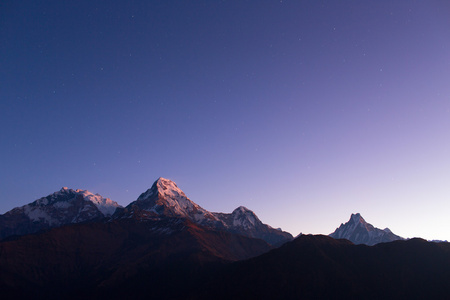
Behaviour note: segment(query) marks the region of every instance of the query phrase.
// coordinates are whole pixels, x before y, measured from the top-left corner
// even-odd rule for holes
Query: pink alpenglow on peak
[[[23,206],[15,208],[0,216],[0,239],[13,235],[21,235],[28,234],[68,224],[85,222],[112,216],[120,205],[108,198],[105,198],[97,194],[94,194],[86,190],[75,190],[64,187],[61,190]]]
[[[207,210],[190,200],[180,188],[172,181],[161,177],[155,181],[150,189],[140,195],[137,200],[131,203],[120,213],[112,217],[119,218],[136,218],[141,220],[170,217],[173,218],[185,218],[197,224],[215,229],[227,231],[240,234],[245,236],[262,239],[271,244],[277,245],[293,239],[289,233],[274,229],[268,225],[262,223],[252,211],[242,206],[239,207],[230,214],[224,213],[214,213]]]
[[[162,216],[186,218],[201,224],[215,221],[215,217],[208,211],[204,209],[189,199],[185,194],[173,181],[161,177],[156,181],[155,181],[150,189],[140,195],[137,200],[129,204],[126,208],[127,211],[134,211],[138,210],[144,213],[143,214],[137,214],[142,217],[155,217]]]

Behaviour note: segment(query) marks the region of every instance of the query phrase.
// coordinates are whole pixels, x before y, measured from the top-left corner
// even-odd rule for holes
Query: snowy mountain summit
[[[279,229],[275,229],[268,225],[262,223],[255,213],[242,205],[234,210],[231,214],[223,213],[213,213],[215,217],[219,220],[228,231],[255,238],[259,238],[264,240],[273,245],[279,245],[285,242],[293,239],[292,235]]]
[[[173,181],[164,178],[160,178],[153,183],[152,187],[140,195],[137,200],[129,204],[125,209],[125,215],[140,219],[157,218],[162,216],[167,217],[177,217],[186,218],[202,225],[215,221],[215,217],[209,212],[190,200],[185,194]]]
[[[0,216],[0,239],[13,235],[21,235],[28,234],[51,228],[74,223],[79,223],[111,216],[119,206],[116,202],[85,190],[75,190],[64,187],[61,190],[23,206],[15,208]]]
[[[175,182],[164,178],[160,178],[155,181],[150,189],[140,195],[137,200],[131,203],[123,209],[117,211],[113,218],[130,218],[142,220],[149,219],[155,219],[168,217],[183,218],[187,219],[197,224],[219,230],[223,230],[254,238],[259,238],[265,240],[271,244],[280,244],[293,239],[289,233],[274,229],[268,225],[262,223],[252,211],[242,206],[234,210],[231,214],[210,212],[189,199],[181,189],[179,189]]]
[[[261,223],[261,222],[254,212],[250,210],[243,206],[240,206],[233,211],[231,215],[232,223],[233,221],[232,226],[243,228],[244,230],[249,229],[253,227],[257,224]]]
[[[403,238],[392,233],[389,228],[385,228],[384,230],[377,228],[370,224],[366,222],[362,216],[358,213],[351,215],[350,219],[347,223],[343,224],[332,233],[328,236],[338,239],[345,239],[349,240],[355,244],[360,244],[373,245],[384,242],[389,242],[397,240],[402,240]]]

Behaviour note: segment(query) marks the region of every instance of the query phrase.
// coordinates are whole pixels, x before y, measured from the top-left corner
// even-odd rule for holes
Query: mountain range
[[[151,187],[124,208],[112,200],[81,190],[73,190],[66,188],[21,207],[16,208],[0,216],[0,288],[2,299],[27,299],[34,298],[57,299],[121,299],[125,298],[148,299],[333,299],[359,298],[372,299],[425,298],[446,299],[450,294],[450,243],[430,243],[420,239],[404,240],[387,229],[381,230],[366,222],[360,214],[352,214],[349,221],[338,228],[330,236],[318,235],[301,235],[294,239],[290,234],[262,223],[252,211],[242,206],[229,213],[209,212],[192,201],[171,180],[159,178]]]
[[[123,209],[119,209],[111,218],[133,218],[141,220],[146,219],[154,219],[162,216],[169,217],[179,217],[187,219],[197,224],[218,230],[223,230],[243,235],[249,237],[262,239],[272,245],[279,245],[285,242],[293,239],[291,234],[274,228],[261,222],[257,216],[250,210],[242,206],[235,209],[231,214],[210,212],[201,207],[189,199],[184,193],[173,181],[163,178],[159,178],[148,190],[140,195],[137,200],[131,203]]]
[[[262,239],[272,245],[280,245],[285,242],[293,239],[291,234],[262,223],[252,211],[242,206],[238,207],[230,214],[209,212],[189,199],[181,189],[171,180],[160,178],[149,189],[124,208],[113,201],[83,190],[74,190],[64,187],[59,191],[21,207],[15,208],[0,217],[0,240],[9,236],[30,234],[43,230],[59,227],[63,225],[96,221],[101,220],[131,219],[138,220],[157,220],[163,218],[181,218],[186,219],[196,224],[217,230],[227,231],[249,237]]]

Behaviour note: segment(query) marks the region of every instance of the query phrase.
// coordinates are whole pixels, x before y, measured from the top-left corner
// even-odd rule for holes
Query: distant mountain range
[[[242,206],[237,208],[230,214],[209,212],[190,200],[184,193],[173,181],[160,177],[148,190],[140,195],[137,200],[132,202],[124,208],[113,201],[83,190],[74,190],[66,188],[21,207],[16,208],[0,216],[0,240],[9,236],[29,234],[65,225],[103,220],[127,219],[131,218],[137,220],[157,220],[163,217],[174,218],[183,218],[197,224],[218,230],[227,231],[249,237],[262,239],[272,245],[280,245],[293,239],[291,234],[262,223],[252,211]]]
[[[137,220],[152,220],[164,217],[184,218],[199,225],[264,240],[271,245],[278,246],[293,239],[291,234],[262,223],[254,212],[242,206],[238,207],[231,213],[223,213],[209,212],[192,201],[177,186],[173,181],[160,177],[148,190],[140,195],[137,200],[132,202],[124,208],[112,200],[84,190],[63,188],[59,191],[23,206],[15,208],[0,216],[0,240],[12,236],[29,234],[65,225],[103,220],[130,218]],[[389,242],[404,239],[391,232],[388,228],[380,229],[366,222],[360,214],[351,214],[350,220],[335,230],[330,236],[336,239],[346,239],[356,244],[374,245],[383,242]]]
[[[160,178],[135,201],[124,207],[109,199],[81,190],[63,189],[29,204],[12,210],[0,216],[0,294],[3,299],[180,299],[341,299],[355,298],[374,299],[423,298],[446,299],[450,294],[450,243],[431,243],[419,239],[405,240],[386,229],[378,229],[369,224],[358,214],[352,215],[349,221],[329,236],[301,235],[294,240],[290,234],[263,224],[251,210],[241,206],[230,213],[216,213],[208,211],[193,202],[170,180]]]

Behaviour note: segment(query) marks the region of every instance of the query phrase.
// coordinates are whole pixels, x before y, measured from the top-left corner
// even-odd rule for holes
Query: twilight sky
[[[404,237],[418,236],[429,239],[450,239],[450,1],[303,1],[299,0],[205,1],[21,1],[5,0],[0,3],[0,214],[66,187],[77,189],[86,189],[126,205],[134,200],[160,176],[174,180],[190,199],[210,211],[230,212],[240,204],[252,209],[263,222],[293,233],[330,233],[356,211],[376,227],[387,228]]]

